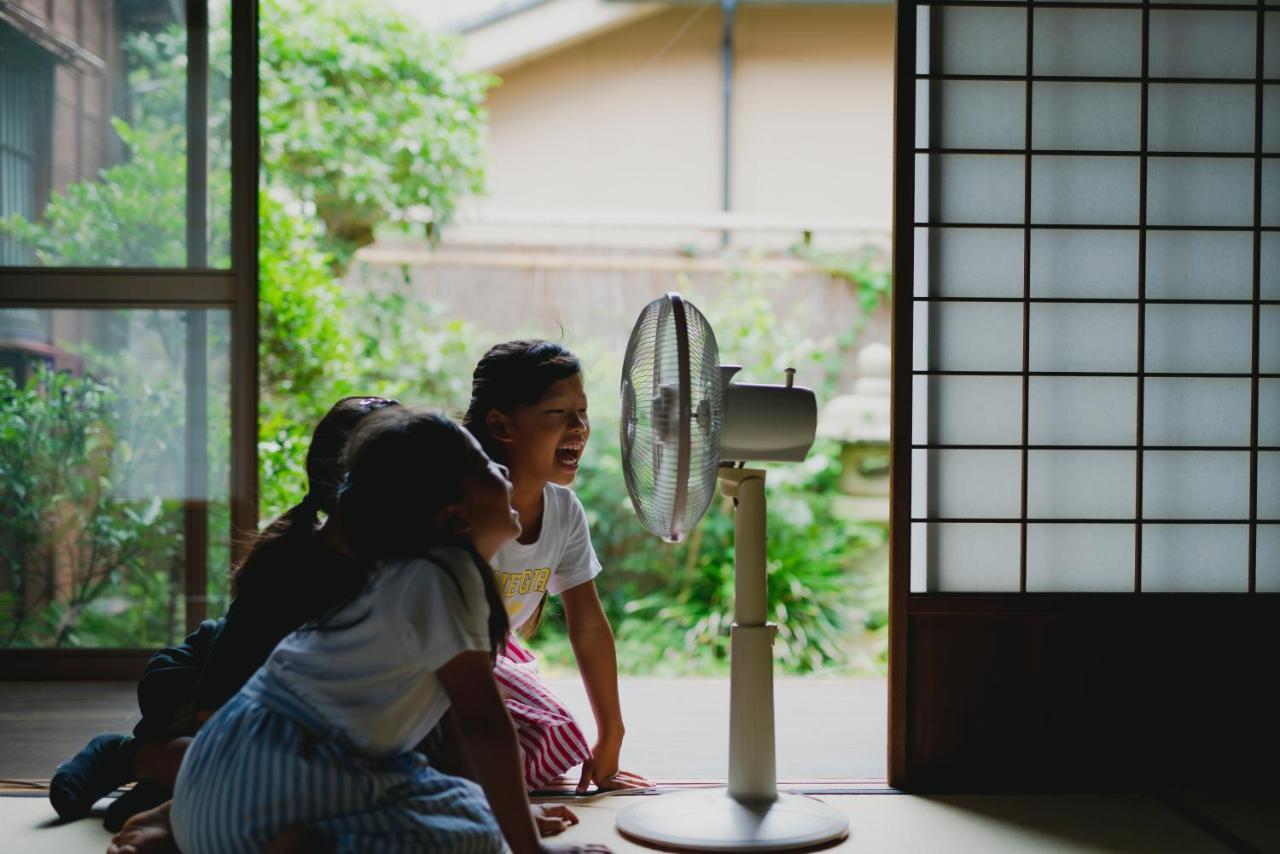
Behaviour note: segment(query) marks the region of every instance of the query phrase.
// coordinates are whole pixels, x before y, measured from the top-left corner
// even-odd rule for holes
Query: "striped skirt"
[[[589,757],[590,749],[583,733],[571,714],[556,696],[540,682],[536,658],[509,634],[506,645],[496,661],[494,675],[516,729],[523,756],[526,784],[531,791],[543,788]]]
[[[400,851],[501,852],[505,844],[482,790],[474,783],[433,770],[420,753],[408,752],[384,759],[373,759],[355,752],[343,735],[276,679],[261,670],[203,726],[185,756],[175,787],[171,821],[178,847],[186,854],[256,851],[287,828],[298,825],[313,828],[330,838],[337,852]]]

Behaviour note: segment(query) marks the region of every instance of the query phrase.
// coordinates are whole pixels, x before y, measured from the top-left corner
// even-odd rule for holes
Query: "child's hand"
[[[539,804],[533,804],[530,809],[540,836],[544,837],[556,835],[579,822],[577,816],[564,805],[552,804],[543,805]]]
[[[653,784],[646,779],[633,773],[619,770],[620,743],[615,745],[598,742],[593,749],[590,757],[584,762],[579,783],[576,789],[577,794],[583,794],[588,790],[590,783],[594,782],[601,791],[648,787]]]

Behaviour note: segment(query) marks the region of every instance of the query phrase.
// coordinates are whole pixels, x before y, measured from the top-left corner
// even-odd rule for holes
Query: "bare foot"
[[[171,830],[169,818],[172,801],[167,801],[157,807],[137,814],[129,818],[118,833],[112,839],[107,850],[108,854],[177,854],[178,850]]]
[[[263,854],[318,854],[318,852],[330,852],[334,850],[333,842],[325,835],[316,829],[303,826],[294,826],[287,829],[270,841],[263,849]]]

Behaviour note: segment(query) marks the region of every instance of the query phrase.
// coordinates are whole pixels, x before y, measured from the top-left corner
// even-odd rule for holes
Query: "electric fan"
[[[776,627],[767,622],[765,471],[739,466],[747,461],[802,461],[815,439],[817,404],[812,390],[793,386],[794,370],[788,368],[785,386],[732,383],[739,366],[721,366],[714,334],[704,315],[673,292],[650,303],[639,316],[628,343],[622,374],[621,452],[625,479],[635,510],[646,529],[670,542],[679,542],[697,524],[711,501],[717,479],[735,505],[735,616],[731,638],[730,746],[728,789],[697,790],[645,799],[619,814],[617,826],[624,835],[646,842],[689,850],[780,850],[817,845],[843,838],[848,832],[847,818],[826,804],[808,797],[777,792],[771,647]]]

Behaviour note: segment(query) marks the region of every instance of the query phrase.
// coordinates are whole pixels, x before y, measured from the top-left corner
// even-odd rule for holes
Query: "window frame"
[[[226,270],[207,268],[207,119],[209,72],[207,3],[202,0],[185,0],[188,31],[187,124],[188,162],[187,188],[189,268],[0,267],[0,308],[107,309],[139,308],[186,309],[203,322],[207,308],[225,310],[230,314],[230,536],[233,560],[244,536],[257,530],[258,312],[258,3],[229,2],[231,38],[230,121],[231,152],[230,265]],[[135,679],[154,650],[122,648],[0,649],[0,679]],[[186,500],[184,581],[186,626],[189,632],[206,617],[208,570],[205,555],[208,532],[204,501]],[[188,430],[208,430],[202,395],[188,395]],[[187,371],[203,369],[203,360]]]

